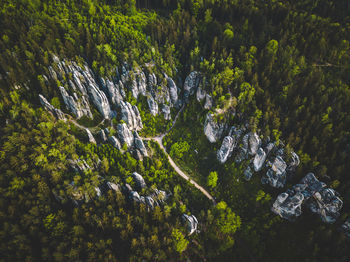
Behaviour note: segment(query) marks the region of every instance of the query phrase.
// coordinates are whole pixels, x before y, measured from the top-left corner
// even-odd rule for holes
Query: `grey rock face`
[[[268,184],[272,186],[277,188],[282,187],[285,185],[286,179],[286,173],[285,171],[287,166],[283,159],[279,156],[277,156],[272,164],[272,166],[262,178],[261,180],[263,184]]]
[[[213,100],[211,96],[207,94],[206,93],[206,98],[204,106],[205,107],[203,108],[208,110],[212,108],[213,104]]]
[[[134,144],[136,149],[139,150],[143,157],[144,156],[148,156],[147,150],[142,140],[137,132],[135,130],[134,135]]]
[[[133,191],[131,191],[129,196],[131,200],[133,200],[135,202],[139,203],[140,201],[140,197],[138,193],[139,192]]]
[[[300,164],[300,160],[298,155],[293,151],[292,153],[291,151],[291,160],[287,167],[288,171],[292,171],[295,170],[296,167]]]
[[[110,143],[111,143],[113,147],[117,148],[119,151],[122,147],[121,144],[118,139],[114,136],[110,136],[108,139]]]
[[[120,88],[124,88],[123,87],[121,82],[121,85],[116,85],[111,81],[107,79],[106,82],[106,90],[110,100],[113,105],[119,105],[120,103],[123,99],[122,94],[121,96]]]
[[[171,119],[171,115],[170,106],[169,106],[165,104],[163,104],[162,107],[162,113],[164,114],[164,118],[165,120],[169,120]]]
[[[90,131],[90,130],[86,128],[85,130],[88,136],[89,142],[92,143],[96,144],[96,141],[94,137]]]
[[[197,101],[200,102],[204,99],[206,98],[206,91],[204,90],[199,86],[197,89],[196,96]]]
[[[261,140],[257,134],[258,133],[250,133],[249,136],[249,141],[248,139],[249,145],[249,152],[247,152],[251,155],[255,155],[260,147],[261,145]]]
[[[46,110],[53,114],[56,119],[61,120],[66,120],[66,119],[63,112],[59,109],[58,109],[53,106],[47,101],[45,97],[40,94],[39,93],[39,98],[42,105]]]
[[[196,231],[197,230],[198,222],[197,218],[193,215],[188,216],[187,214],[183,214],[182,217],[182,219],[187,226],[188,234],[190,235]]]
[[[170,100],[171,98],[171,103],[174,105],[176,105],[178,101],[178,89],[175,83],[172,78],[168,77],[167,78],[167,82],[169,90]]]
[[[199,84],[200,78],[200,73],[196,71],[192,71],[186,78],[184,84],[184,95],[185,99],[188,99],[189,96],[194,94]]]
[[[125,121],[131,130],[137,130],[137,131],[143,128],[141,117],[138,108],[135,106],[131,106],[130,103],[122,101],[120,103],[121,113],[121,117],[123,121]]]
[[[152,211],[156,205],[156,203],[152,197],[148,196],[146,196],[145,199],[146,204]]]
[[[99,136],[102,142],[106,142],[107,141],[107,137],[103,129],[101,129],[98,134],[99,134]]]
[[[136,172],[135,171],[132,175],[132,176],[134,179],[139,188],[142,189],[146,187],[146,184],[142,176]]]
[[[321,217],[322,221],[328,223],[334,223],[340,214],[339,212],[342,207],[343,202],[338,196],[338,194],[333,189],[327,188],[325,183],[321,182],[315,177],[313,173],[308,173],[299,183],[292,187],[292,189],[288,189],[286,193],[282,193],[276,201],[273,208],[274,213],[278,209],[280,205],[278,199],[282,199],[286,195],[291,196],[298,195],[298,196],[302,195],[303,198],[299,197],[300,201],[301,201],[299,205],[302,203],[306,203],[307,207],[313,212],[317,214]],[[298,210],[297,216],[301,214]],[[288,219],[288,217],[281,216],[283,217]]]
[[[303,194],[297,192],[293,195],[289,195],[288,193],[283,193],[279,195],[273,205],[271,210],[276,214],[280,215],[281,217],[291,221],[295,220],[296,217],[300,216],[302,212],[301,210],[301,206],[304,200],[304,198]]]
[[[130,74],[128,78],[129,82],[128,87],[131,92],[133,96],[133,97],[137,99],[140,94],[145,95],[146,95],[146,90],[147,86],[146,81],[146,77],[144,73],[141,69],[138,68],[133,71],[130,71],[129,74]]]
[[[226,126],[224,123],[218,124],[214,119],[212,114],[208,113],[205,121],[204,128],[204,132],[208,140],[212,143],[216,142],[219,138],[220,139],[226,127]]]
[[[255,172],[256,172],[260,171],[265,161],[267,156],[264,150],[260,147],[257,151],[257,152],[254,158],[253,163],[254,168]]]
[[[84,95],[80,101],[76,98],[73,96],[69,95],[65,88],[62,86],[60,86],[59,89],[62,96],[64,102],[68,110],[72,112],[77,118],[80,118],[85,115],[90,118],[92,119],[93,117],[88,103]],[[77,97],[77,95],[74,96],[76,97]]]
[[[152,96],[148,96],[147,98],[147,102],[151,113],[154,117],[155,116],[158,114],[158,105],[157,103]]]
[[[95,83],[90,83],[88,87],[88,91],[89,95],[90,98],[98,110],[104,118],[109,119],[113,117],[114,116],[113,112],[112,112],[107,98],[104,92],[101,91]]]
[[[110,190],[112,190],[116,192],[120,192],[121,190],[120,185],[112,183],[113,182],[107,182],[107,185]]]
[[[225,163],[232,153],[234,145],[234,139],[230,136],[226,136],[223,141],[221,146],[217,153],[217,158],[221,163]]]
[[[253,172],[249,164],[248,166],[244,172],[243,175],[244,175],[244,179],[247,181],[249,181],[253,175]]]
[[[350,219],[349,217],[341,227],[342,230],[349,239],[350,239]]]
[[[118,138],[119,138],[122,145],[125,144],[128,146],[126,147],[131,147],[133,144],[133,137],[132,133],[129,129],[128,126],[124,123],[117,125],[117,130]]]

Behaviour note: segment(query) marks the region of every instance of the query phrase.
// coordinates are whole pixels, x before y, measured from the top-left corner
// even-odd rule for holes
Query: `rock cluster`
[[[350,239],[350,218],[348,218],[341,227],[341,229],[348,238]]]
[[[292,220],[301,215],[301,205],[305,203],[308,208],[314,213],[318,214],[325,223],[334,223],[340,214],[339,212],[342,207],[342,200],[338,197],[338,193],[331,188],[327,188],[325,183],[319,181],[313,173],[308,173],[300,182],[289,189],[286,192],[279,195],[273,205],[272,211],[280,216],[289,220]]]
[[[132,105],[128,102],[121,101],[120,104],[121,115],[121,119],[126,123],[131,130],[140,130],[144,127],[143,126],[140,114],[138,109],[137,106],[130,106]]]
[[[59,109],[58,109],[51,105],[43,95],[39,94],[39,98],[41,103],[44,108],[52,114],[53,114],[54,117],[59,120],[66,120],[66,119],[63,112]]]
[[[213,114],[209,113],[208,112],[204,125],[204,133],[209,141],[212,143],[214,143],[221,138],[226,128],[226,124],[224,123],[220,123],[214,119],[214,118]]]
[[[188,232],[189,236],[197,230],[198,222],[197,218],[193,215],[191,215],[183,214],[182,217],[183,222],[186,223],[187,228]]]

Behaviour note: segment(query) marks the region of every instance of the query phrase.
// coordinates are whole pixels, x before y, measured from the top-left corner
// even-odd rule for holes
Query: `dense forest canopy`
[[[0,219],[0,249],[3,261],[293,261],[349,261],[349,240],[340,228],[350,216],[350,43],[350,2],[345,0],[265,1],[243,0],[113,0],[67,0],[57,1],[21,0],[3,0],[0,4]],[[231,158],[223,164],[216,159],[222,140],[210,143],[202,130],[208,114],[215,116],[215,123],[230,126],[246,125],[262,137],[283,142],[287,152],[295,151],[300,156],[300,165],[288,179],[283,190],[261,185],[259,172],[249,182],[242,179],[248,160],[238,163]],[[120,128],[130,124],[119,107],[111,119],[104,119],[99,107],[91,103],[91,117],[77,117],[69,110],[61,88],[72,94],[71,81],[77,81],[72,68],[78,68],[80,76],[89,71],[96,86],[106,89],[107,83],[122,79],[126,70],[136,76],[126,81],[124,103],[138,112],[144,127],[132,132],[135,141],[139,132],[148,153],[141,161],[126,142],[118,147],[99,141],[100,130],[107,130],[110,137],[117,136]],[[329,187],[339,192],[343,205],[339,218],[332,224],[323,223],[318,216],[303,207],[303,213],[294,223],[284,220],[270,211],[277,196],[300,181],[308,172],[312,172]],[[147,78],[147,88],[152,85],[150,76],[154,77],[156,94],[163,94],[164,86],[172,86],[169,79],[175,83],[176,96],[185,97],[180,107],[166,101],[158,108],[150,96],[134,95],[131,82],[142,79],[141,70]],[[127,196],[128,185],[141,197],[153,196],[162,189],[168,197],[166,201],[151,210],[144,204],[138,204]],[[207,103],[195,98],[197,94],[186,97],[185,78],[194,71],[201,75],[200,86],[209,97]],[[213,197],[213,201],[178,174],[170,159],[194,181]],[[190,234],[182,215],[195,215],[199,228]],[[43,108],[39,93],[61,114],[61,119]],[[133,172],[141,173],[147,186],[139,189]],[[119,190],[97,191],[109,182],[119,186]],[[85,130],[91,131],[98,143],[92,143]],[[78,163],[83,163],[90,168],[74,170]],[[84,104],[79,97],[75,102]]]

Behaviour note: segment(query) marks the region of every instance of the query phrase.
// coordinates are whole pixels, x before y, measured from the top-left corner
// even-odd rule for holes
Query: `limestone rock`
[[[89,143],[93,143],[96,144],[96,141],[94,137],[88,128],[85,129],[85,130],[87,134],[88,135]]]
[[[216,142],[219,138],[220,139],[223,133],[226,128],[226,126],[224,123],[220,123],[220,124],[215,121],[212,114],[208,113],[205,121],[204,128],[204,132],[208,140],[212,143]]]
[[[197,101],[200,102],[204,99],[206,98],[206,91],[204,90],[199,86],[197,89],[196,96]]]
[[[197,218],[193,215],[182,214],[182,219],[187,226],[188,234],[190,235],[196,231],[197,230],[198,222]]]
[[[194,94],[199,84],[200,78],[200,73],[196,71],[192,71],[186,78],[184,84],[184,94],[185,100],[188,100],[189,96]]]
[[[107,79],[106,82],[106,89],[108,96],[110,100],[113,105],[119,105],[123,98],[120,91],[120,85],[116,85],[111,81]],[[121,84],[122,86],[122,83]]]
[[[178,101],[178,89],[175,83],[172,78],[168,77],[167,78],[167,82],[169,90],[170,100],[171,98],[171,103],[174,105],[176,105]]]
[[[131,104],[127,102],[121,101],[120,103],[121,115],[121,119],[127,123],[128,127],[132,130],[137,130],[137,131],[143,128],[141,117],[138,108],[135,106],[131,106]]]
[[[119,138],[122,145],[125,144],[128,146],[126,147],[131,147],[133,144],[133,137],[132,133],[129,129],[128,126],[124,123],[117,125],[117,130],[118,138]]]
[[[287,166],[285,162],[282,158],[281,156],[277,156],[274,160],[271,167],[267,172],[262,178],[261,180],[263,184],[269,184],[274,187],[278,188],[284,186],[286,182],[286,171],[285,171]]]
[[[261,144],[261,140],[257,134],[258,133],[249,133],[249,141],[248,139],[249,145],[249,152],[247,152],[251,155],[255,155],[256,154],[258,149],[260,148]]]
[[[207,94],[206,95],[205,97],[206,101],[205,99],[204,109],[207,109],[208,110],[212,108],[213,104],[213,100],[211,96]]]
[[[288,171],[294,171],[296,167],[300,164],[300,160],[298,155],[293,151],[291,153],[291,160],[287,167]]]
[[[146,196],[145,199],[145,201],[148,207],[149,207],[152,211],[156,205],[156,203],[152,197],[148,196]]]
[[[260,171],[265,161],[267,156],[264,150],[260,147],[257,151],[257,152],[254,158],[253,163],[254,168],[255,172],[256,172]]]
[[[59,109],[58,109],[53,106],[47,101],[45,97],[40,94],[39,93],[39,98],[42,105],[46,110],[53,114],[56,119],[61,120],[66,120],[66,119],[63,112]]]
[[[137,185],[140,189],[142,189],[146,187],[146,184],[142,176],[136,172],[135,171],[132,175],[132,176],[134,179]]]
[[[163,104],[162,107],[162,113],[164,114],[164,118],[165,120],[169,120],[171,119],[171,115],[170,106],[169,106],[165,104]]]
[[[154,117],[155,116],[158,114],[158,105],[157,103],[152,96],[148,96],[147,98],[147,102],[151,113]]]
[[[244,175],[244,179],[247,181],[249,181],[251,178],[253,174],[253,172],[249,164],[248,166],[245,170],[243,174]]]
[[[131,200],[133,200],[135,202],[139,203],[140,201],[140,197],[138,193],[139,192],[133,191],[131,191],[129,196]]]
[[[276,214],[277,214],[283,218],[288,219],[286,220],[294,221],[296,217],[300,216],[302,212],[301,211],[301,206],[304,200],[304,197],[302,193],[296,192],[295,194],[291,195],[287,193],[283,193],[279,195],[273,205],[271,210]]]
[[[225,163],[228,158],[232,153],[234,145],[234,139],[230,136],[226,136],[223,140],[222,144],[220,148],[217,153],[217,158],[221,163]]]
[[[112,190],[116,192],[120,192],[121,190],[120,185],[112,183],[113,182],[107,182],[107,185],[110,190]]]
[[[90,98],[98,110],[104,118],[109,119],[113,117],[114,116],[113,112],[112,112],[107,98],[104,92],[101,91],[95,83],[90,83],[88,87],[88,91],[89,95]]]
[[[92,119],[93,117],[88,103],[85,96],[82,96],[82,98],[80,102],[76,97],[75,99],[73,94],[73,96],[69,95],[65,88],[62,86],[60,86],[59,89],[62,96],[64,102],[68,110],[73,113],[75,117],[80,118],[85,115],[90,118]]]
[[[98,134],[99,134],[99,136],[102,142],[106,142],[107,141],[107,137],[103,129],[101,129]]]
[[[121,144],[118,139],[114,136],[110,136],[108,139],[110,143],[111,143],[113,147],[117,148],[119,151],[122,147]]]
[[[139,150],[142,156],[148,156],[147,150],[142,140],[137,132],[135,130],[134,135],[134,145],[137,150]]]
[[[349,239],[350,239],[350,219],[349,217],[341,227],[342,230]]]

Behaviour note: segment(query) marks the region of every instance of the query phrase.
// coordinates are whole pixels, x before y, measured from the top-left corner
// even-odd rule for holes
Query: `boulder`
[[[132,176],[134,179],[137,185],[140,189],[142,189],[146,187],[146,184],[142,176],[136,172],[135,171],[132,175]]]
[[[341,227],[341,229],[348,238],[350,239],[350,219],[349,217]]]
[[[245,170],[243,174],[244,175],[244,179],[247,181],[249,181],[251,178],[253,174],[253,172],[249,164],[248,166]]]
[[[230,136],[226,136],[223,140],[222,144],[220,148],[217,153],[217,158],[220,162],[221,163],[225,163],[229,156],[230,157],[231,155],[233,150],[234,144],[234,139]]]
[[[284,186],[286,182],[286,172],[280,173],[282,174],[277,174],[271,167],[261,179],[261,182],[264,184],[268,184],[273,187],[278,188],[284,187]]]
[[[89,96],[93,103],[96,107],[97,109],[105,119],[109,119],[113,117],[114,116],[113,112],[112,112],[107,98],[104,92],[102,92],[94,82],[90,82],[87,89],[88,89]]]
[[[156,116],[158,113],[158,105],[157,103],[152,96],[148,96],[147,98],[147,102],[150,110],[150,113],[154,116]]]
[[[110,136],[108,139],[110,143],[111,143],[113,147],[117,148],[119,151],[122,147],[121,144],[118,139],[114,136]]]
[[[147,150],[142,140],[136,130],[134,133],[134,145],[135,149],[139,150],[142,156],[148,156]]]
[[[126,144],[128,146],[126,147],[130,147],[134,144],[133,143],[134,138],[132,133],[129,129],[127,125],[124,123],[117,125],[117,131],[118,137],[122,145]]]
[[[88,136],[89,143],[97,144],[96,143],[96,141],[90,130],[87,128],[85,128],[85,130]]]
[[[107,182],[107,185],[110,190],[112,190],[116,192],[120,192],[121,190],[120,185],[112,183],[113,182]]]
[[[188,232],[189,236],[197,230],[198,222],[197,218],[193,215],[191,215],[183,214],[182,217],[183,222],[186,223]]]
[[[186,78],[184,84],[184,97],[186,101],[187,101],[190,95],[193,95],[197,88],[199,84],[200,78],[200,73],[196,71],[192,71]]]
[[[170,100],[171,98],[171,103],[174,105],[176,105],[178,101],[178,89],[175,83],[172,78],[168,77],[167,78],[167,82],[169,90]]]
[[[131,106],[131,104],[127,102],[121,101],[120,103],[121,115],[121,119],[127,123],[128,127],[132,130],[137,130],[137,131],[143,128],[141,117],[138,108],[135,106]]]
[[[120,91],[120,85],[117,85],[115,84],[111,81],[107,79],[106,82],[106,91],[110,100],[112,105],[119,105],[123,98]]]
[[[298,155],[293,151],[291,153],[291,160],[288,164],[287,170],[290,171],[294,171],[296,167],[300,164],[300,160]]]
[[[248,138],[249,145],[249,149],[248,153],[251,155],[255,155],[260,147],[261,145],[261,140],[257,134],[258,133],[249,133],[249,140]]]
[[[286,219],[290,221],[294,221],[296,217],[300,216],[302,212],[301,210],[301,206],[304,200],[304,195],[299,192],[297,192],[294,194],[289,195],[288,193],[283,193],[278,196],[271,209],[274,213],[279,215],[281,217]]]
[[[148,209],[153,210],[156,205],[156,203],[152,197],[148,196],[146,196],[145,199],[146,205],[150,208]]]
[[[102,142],[106,142],[107,141],[107,137],[103,129],[101,129],[98,134],[99,134],[99,136]]]
[[[164,115],[164,119],[167,120],[171,120],[171,115],[170,106],[169,106],[165,104],[163,104],[162,107],[162,112]]]
[[[196,98],[198,102],[200,102],[204,99],[206,98],[206,91],[201,88],[203,87],[199,86],[198,86],[196,94]]]
[[[73,96],[69,95],[65,88],[62,86],[60,86],[59,89],[62,97],[67,109],[74,114],[76,118],[80,118],[85,115],[90,118],[92,119],[93,118],[89,105],[85,96],[82,96],[81,102]]]
[[[213,104],[213,100],[211,96],[207,94],[206,95],[206,99],[205,97],[206,101],[205,99],[204,109],[207,109],[208,110],[212,108]]]
[[[220,139],[223,133],[226,128],[226,126],[224,123],[220,123],[220,124],[215,121],[213,115],[209,113],[208,113],[205,121],[204,128],[204,132],[207,138],[211,143],[215,143],[218,139]]]
[[[39,95],[40,102],[44,108],[52,114],[53,114],[54,117],[59,120],[66,120],[66,119],[63,112],[59,109],[58,109],[53,106],[47,101],[45,97],[40,94]]]
[[[260,171],[265,161],[267,156],[264,150],[260,147],[257,151],[257,152],[254,158],[253,163],[254,168],[255,172],[256,172]]]
[[[132,201],[139,203],[140,201],[140,197],[138,193],[139,192],[133,191],[131,191],[129,197]]]

